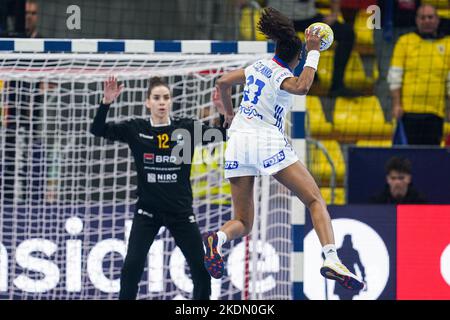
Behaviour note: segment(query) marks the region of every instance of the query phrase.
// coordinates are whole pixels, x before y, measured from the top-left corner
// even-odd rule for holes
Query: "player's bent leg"
[[[292,192],[303,202],[310,212],[313,224],[322,246],[334,243],[334,236],[331,224],[331,219],[326,208],[326,204],[315,181],[304,165],[298,161],[274,174],[275,178]]]
[[[314,228],[318,236],[322,246],[334,244],[334,235],[331,223],[331,219],[327,209],[326,204],[315,181],[309,172],[299,161],[280,171],[273,176],[297,196],[306,206],[310,212]],[[347,289],[359,290],[365,285],[357,276],[352,273],[337,259],[327,257],[320,271],[323,276],[329,279],[335,280]]]
[[[228,242],[229,241],[245,236],[250,233],[253,223],[254,211],[253,194],[254,176],[244,176],[238,177],[230,178],[233,205],[234,217],[233,219],[224,224],[220,230],[226,234]],[[218,279],[224,275],[224,262],[220,251],[222,243],[220,243],[216,232],[206,232],[203,236],[203,240],[206,252],[205,251],[204,261],[205,267],[211,276]]]
[[[254,218],[254,208],[253,193],[255,176],[243,176],[228,179],[230,180],[232,198],[234,218],[223,225],[221,231],[225,232],[227,236],[227,240],[229,241],[246,236],[251,232]]]

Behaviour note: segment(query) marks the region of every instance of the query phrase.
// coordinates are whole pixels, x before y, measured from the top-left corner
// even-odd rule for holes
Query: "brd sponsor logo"
[[[152,153],[144,153],[143,159],[145,164],[164,163],[175,163],[177,159],[176,156],[160,155],[156,155]]]

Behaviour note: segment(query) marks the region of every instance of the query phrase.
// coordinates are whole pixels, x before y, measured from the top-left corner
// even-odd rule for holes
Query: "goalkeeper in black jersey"
[[[117,123],[105,123],[110,105],[121,92],[123,85],[119,86],[115,77],[109,77],[105,82],[104,96],[93,122],[91,132],[96,136],[129,144],[134,159],[138,180],[137,193],[138,199],[130,235],[127,252],[121,274],[119,299],[135,299],[149,249],[161,226],[166,226],[173,236],[177,245],[183,253],[190,268],[193,284],[193,299],[207,300],[211,292],[210,277],[203,264],[204,251],[200,232],[192,208],[192,193],[190,181],[191,161],[195,145],[199,143],[217,142],[224,140],[224,129],[214,129],[188,118],[173,118],[169,116],[171,104],[171,93],[167,84],[159,78],[151,78],[147,98],[146,105],[150,112],[150,117],[146,119],[134,119]],[[202,137],[210,137],[204,142]]]

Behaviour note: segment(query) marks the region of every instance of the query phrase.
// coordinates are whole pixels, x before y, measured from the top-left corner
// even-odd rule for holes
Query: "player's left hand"
[[[305,30],[306,43],[306,47],[307,51],[315,50],[320,51],[320,41],[323,36],[324,35],[320,36],[319,34],[320,30],[317,28],[310,30],[310,28],[309,28]]]

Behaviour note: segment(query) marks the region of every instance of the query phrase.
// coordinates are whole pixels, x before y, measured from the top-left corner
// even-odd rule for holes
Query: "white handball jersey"
[[[243,98],[229,129],[230,135],[234,132],[253,132],[257,130],[274,130],[284,134],[284,128],[285,116],[290,110],[292,106],[292,95],[280,88],[284,79],[294,76],[286,64],[275,56],[272,60],[259,60],[245,69],[246,83],[243,93]]]

